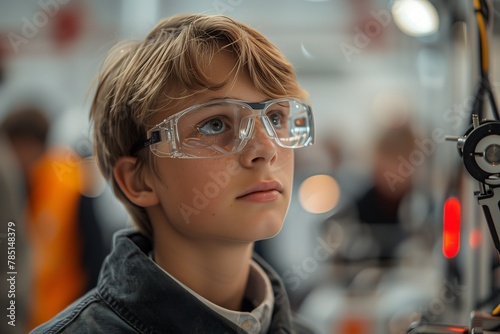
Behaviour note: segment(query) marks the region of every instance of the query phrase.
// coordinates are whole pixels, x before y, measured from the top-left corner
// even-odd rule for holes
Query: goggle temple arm
[[[156,131],[151,132],[151,137],[142,142],[138,143],[132,148],[131,153],[133,155],[134,155],[139,151],[142,149],[154,144],[158,143],[162,140],[160,130],[156,130]]]

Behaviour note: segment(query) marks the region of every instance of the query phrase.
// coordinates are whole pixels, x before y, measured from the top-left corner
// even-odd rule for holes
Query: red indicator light
[[[453,197],[447,199],[444,205],[443,224],[443,255],[447,258],[454,258],[458,254],[460,246],[460,224],[461,212],[460,203],[458,199]]]

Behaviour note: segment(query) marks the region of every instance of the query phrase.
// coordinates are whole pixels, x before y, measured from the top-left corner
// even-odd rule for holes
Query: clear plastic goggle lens
[[[143,146],[149,146],[155,155],[162,157],[197,158],[220,156],[235,153],[241,150],[251,138],[255,129],[256,120],[258,117],[268,136],[274,139],[279,146],[289,148],[298,148],[310,145],[314,142],[314,124],[311,108],[306,104],[296,99],[282,99],[261,103],[251,103],[235,100],[218,100],[194,106],[178,113],[168,118],[148,132],[148,139]]]

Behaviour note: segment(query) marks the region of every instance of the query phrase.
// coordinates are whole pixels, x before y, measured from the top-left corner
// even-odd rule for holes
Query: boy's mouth
[[[266,202],[273,201],[279,197],[283,191],[283,187],[279,182],[275,181],[268,181],[264,182],[260,182],[256,184],[247,190],[237,197],[237,199],[242,199],[250,201],[259,202]]]

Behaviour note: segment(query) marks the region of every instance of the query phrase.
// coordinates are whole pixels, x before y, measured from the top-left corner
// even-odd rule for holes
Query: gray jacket
[[[174,281],[152,262],[148,256],[152,248],[150,240],[136,231],[127,230],[118,232],[115,236],[113,250],[103,263],[97,287],[75,302],[53,319],[35,329],[32,333],[69,333],[73,334],[86,333],[184,333],[188,334],[201,333],[245,333],[245,331],[218,314],[205,305]],[[289,303],[283,284],[275,272],[261,258],[253,257],[270,277],[275,297],[275,302],[271,326],[268,333],[310,333],[303,326],[292,320]]]

